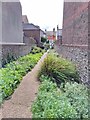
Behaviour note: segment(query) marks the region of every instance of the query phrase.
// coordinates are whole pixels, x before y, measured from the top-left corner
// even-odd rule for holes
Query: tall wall
[[[79,46],[84,45],[88,45],[88,2],[85,3],[81,2],[64,2],[64,11],[63,15],[64,13],[63,22],[63,36],[62,40],[63,39],[62,43],[65,44],[78,45],[76,46],[81,45]]]
[[[19,2],[2,2],[2,42],[5,43],[23,43],[23,39],[22,24],[22,10],[21,5],[19,1],[19,0],[17,1]]]
[[[76,63],[77,67],[78,70],[80,74],[81,80],[82,81],[85,83],[90,84],[90,82],[88,78],[88,3],[86,2],[87,3],[79,2],[64,2],[63,23],[62,40],[62,44],[60,47],[57,42],[55,48],[57,50],[60,55],[70,60],[75,63]]]
[[[0,61],[2,61],[2,62],[1,64],[0,62],[0,67],[2,67],[2,64],[4,61],[7,61],[8,55],[15,57],[15,58],[21,56],[28,54],[30,52],[32,45],[35,45],[35,43],[32,38],[23,36],[23,32],[22,19],[22,8],[20,3],[19,0],[16,1],[18,2],[0,2],[0,19],[1,17],[0,22]]]

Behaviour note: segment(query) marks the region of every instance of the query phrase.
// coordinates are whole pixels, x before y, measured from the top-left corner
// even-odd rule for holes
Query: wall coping
[[[1,42],[3,43],[0,42],[0,45],[25,45],[25,43],[5,43]]]
[[[86,49],[84,48],[88,49],[88,45],[84,45],[72,44],[62,44],[62,46],[73,47],[83,48]]]

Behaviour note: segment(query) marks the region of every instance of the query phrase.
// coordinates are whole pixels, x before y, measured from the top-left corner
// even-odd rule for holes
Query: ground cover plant
[[[71,62],[60,57],[55,53],[49,53],[47,57],[45,59],[42,65],[39,75],[39,79],[41,83],[41,84],[38,91],[37,98],[34,102],[32,106],[33,119],[34,118],[71,118],[77,118],[81,119],[88,118],[88,90],[87,86],[80,82],[79,74],[78,73],[75,64],[71,63]]]
[[[71,83],[67,82],[64,88],[63,88],[62,84],[60,88],[58,88],[56,83],[52,82],[51,78],[50,78],[47,76],[41,76],[40,80],[42,81],[40,86],[39,89],[38,93],[37,98],[34,102],[32,106],[33,119],[34,118],[65,118],[80,118],[78,119],[88,118],[88,96],[87,87],[85,85],[76,83],[77,82]]]
[[[21,81],[23,76],[35,66],[35,65],[41,57],[43,53],[42,51],[37,52],[39,53],[33,54],[31,53],[25,56],[19,58],[15,61],[9,63],[5,65],[5,68],[1,68],[0,71],[0,99],[1,97],[0,102],[1,104],[3,100],[12,94],[17,87],[20,82]]]

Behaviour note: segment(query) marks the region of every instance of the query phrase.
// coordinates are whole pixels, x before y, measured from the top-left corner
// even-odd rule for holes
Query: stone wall
[[[76,64],[79,74],[80,72],[81,82],[82,80],[84,84],[85,83],[90,84],[90,82],[88,78],[88,51],[89,53],[88,46],[88,2],[64,2],[63,22],[62,37],[62,45],[59,45],[58,41],[56,42],[55,49],[61,56],[68,59]]]
[[[8,55],[15,57],[13,58],[18,58],[19,56],[23,56],[29,53],[31,49],[31,47],[36,45],[35,40],[31,39],[33,38],[23,36],[23,32],[22,19],[22,8],[20,3],[19,0],[16,1],[18,2],[0,2],[0,10],[3,10],[1,11],[0,12],[0,18],[2,18],[2,21],[0,21],[0,25],[1,27],[0,32],[1,30],[0,34],[1,32],[0,39],[0,69],[2,66],[3,61],[7,61]],[[2,64],[1,62],[2,60]]]
[[[88,84],[89,83],[88,76],[88,53],[87,48],[83,49],[81,49],[78,47],[63,46],[61,46],[55,45],[55,49],[59,54],[61,56],[71,61],[76,64],[77,68],[78,71],[80,75],[81,81],[84,81],[82,82]]]
[[[23,45],[21,44],[22,45],[18,44],[20,45],[16,44],[17,45],[13,44],[5,44],[3,45],[2,46],[2,63],[7,60],[8,56],[7,58],[8,55],[15,57],[13,58],[17,58],[21,56],[28,55],[26,54],[30,53],[30,51],[32,47],[33,46],[36,44],[31,45],[33,44],[29,45],[31,44],[28,45],[24,44]]]

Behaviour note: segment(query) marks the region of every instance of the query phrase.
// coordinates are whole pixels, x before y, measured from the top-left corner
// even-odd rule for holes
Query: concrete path
[[[30,72],[24,77],[23,78],[23,79],[19,86],[15,91],[14,94],[13,94],[11,99],[5,101],[2,107],[2,111],[1,109],[0,110],[2,113],[3,118],[30,118],[32,117],[31,108],[32,102],[35,100],[37,92],[38,92],[39,82],[37,79],[37,75],[41,65],[43,61],[47,54],[48,53],[45,53],[40,60],[37,65],[33,68],[31,72]]]

